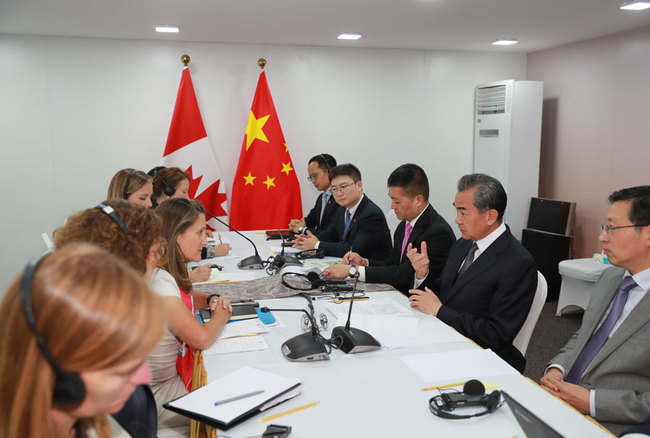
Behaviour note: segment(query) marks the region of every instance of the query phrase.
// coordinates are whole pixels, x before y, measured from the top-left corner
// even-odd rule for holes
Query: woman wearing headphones
[[[136,169],[127,168],[119,171],[114,175],[110,182],[107,197],[108,200],[123,199],[150,208],[152,205],[151,198],[153,191],[152,177],[143,172]]]
[[[107,414],[118,412],[137,386],[148,382],[151,376],[145,357],[162,336],[165,321],[157,315],[162,311],[160,301],[148,288],[142,277],[114,256],[99,248],[89,245],[77,244],[33,261],[8,289],[0,305],[0,423],[0,436],[10,438],[55,436],[60,437],[95,437],[128,436]]]
[[[149,175],[153,178],[153,188],[152,199],[158,204],[173,198],[182,198],[189,199],[190,178],[188,174],[177,167],[167,167],[159,166],[149,171]]]
[[[176,426],[189,423],[187,419],[162,408],[162,404],[187,393],[191,389],[194,367],[195,349],[200,357],[200,351],[208,348],[217,338],[232,314],[229,301],[214,295],[209,296],[203,292],[193,291],[186,267],[187,262],[200,260],[202,247],[206,245],[205,211],[199,201],[180,198],[168,200],[156,208],[154,212],[162,218],[163,235],[167,245],[167,253],[165,261],[155,270],[150,282],[150,287],[161,296],[168,324],[168,329],[162,339],[149,356],[152,373],[151,387],[159,407],[159,428]],[[212,312],[212,319],[204,324],[199,323],[195,315],[195,310],[206,306],[210,305]]]
[[[112,253],[125,261],[138,272],[143,273],[147,283],[164,252],[160,220],[151,209],[123,200],[104,201],[96,207],[78,212],[68,218],[65,225],[54,231],[53,236],[57,250],[72,243],[86,242],[94,244]],[[134,437],[157,437],[157,409],[153,393],[148,385],[141,385],[134,392],[121,411],[113,415],[120,425]]]

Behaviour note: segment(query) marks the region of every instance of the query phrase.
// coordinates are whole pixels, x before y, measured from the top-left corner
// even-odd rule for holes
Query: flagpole
[[[189,55],[185,54],[184,53],[181,57],[181,61],[186,68],[191,60]]]
[[[258,66],[263,70],[264,70],[267,60],[263,58],[259,58],[257,64],[258,62]]]

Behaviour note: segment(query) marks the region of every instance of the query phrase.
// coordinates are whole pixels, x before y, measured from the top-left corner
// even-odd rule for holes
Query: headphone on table
[[[155,178],[157,177],[163,184],[164,185],[163,192],[166,196],[170,197],[175,193],[175,189],[167,183],[164,179],[160,174],[159,171],[166,168],[165,166],[159,166],[152,169],[148,172],[149,175]]]
[[[51,353],[45,340],[37,328],[35,318],[31,304],[32,286],[36,272],[41,262],[50,253],[46,253],[41,256],[33,258],[27,265],[20,282],[20,298],[27,324],[35,336],[39,349],[53,370],[55,375],[55,380],[53,392],[53,404],[58,405],[75,405],[81,403],[86,395],[86,387],[79,373],[62,369]]]
[[[132,178],[138,171],[139,170],[136,169],[132,170],[127,179],[123,190],[123,199],[127,200],[128,198],[128,189],[130,182]]]
[[[443,393],[430,398],[429,403],[430,411],[435,415],[442,418],[451,419],[464,419],[486,415],[493,412],[503,404],[500,391],[494,390],[490,394],[486,394],[484,384],[475,378],[466,382],[461,393]],[[452,413],[457,407],[482,406],[486,408],[473,414],[458,414]]]
[[[102,203],[93,208],[100,210],[106,214],[123,230],[125,234],[130,234],[130,233],[125,223],[123,222],[118,214],[112,207]]]

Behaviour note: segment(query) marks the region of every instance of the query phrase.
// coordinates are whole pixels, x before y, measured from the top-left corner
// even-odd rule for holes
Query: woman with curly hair
[[[76,244],[31,262],[9,287],[0,306],[0,436],[8,438],[39,437],[97,437],[126,436],[125,431],[106,414],[118,412],[137,386],[147,383],[151,376],[145,357],[162,336],[165,321],[158,316],[162,310],[160,300],[148,289],[144,280],[122,261],[102,249],[86,244]]]
[[[149,208],[152,206],[151,198],[153,191],[152,177],[139,170],[131,168],[126,168],[117,172],[110,181],[107,197],[108,200],[113,200],[122,199]]]
[[[164,252],[161,220],[152,210],[123,200],[108,200],[96,207],[77,212],[68,218],[65,225],[55,230],[53,234],[53,238],[56,248],[60,248],[72,242],[85,242],[92,243],[105,249],[123,259],[138,272],[145,274],[145,278],[149,280],[154,268],[158,263]],[[121,227],[118,221],[122,222],[128,233]],[[113,210],[113,216],[105,211]]]

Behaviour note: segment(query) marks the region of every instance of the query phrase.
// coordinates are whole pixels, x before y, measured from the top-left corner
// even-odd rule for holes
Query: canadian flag
[[[183,70],[167,141],[163,155],[162,164],[168,167],[175,166],[185,171],[190,177],[189,198],[201,201],[206,209],[216,216],[227,218],[228,214],[226,203],[227,199],[222,182],[221,172],[214,153],[206,133],[196,98],[189,68],[185,66]],[[209,223],[215,230],[224,228],[212,218]]]

